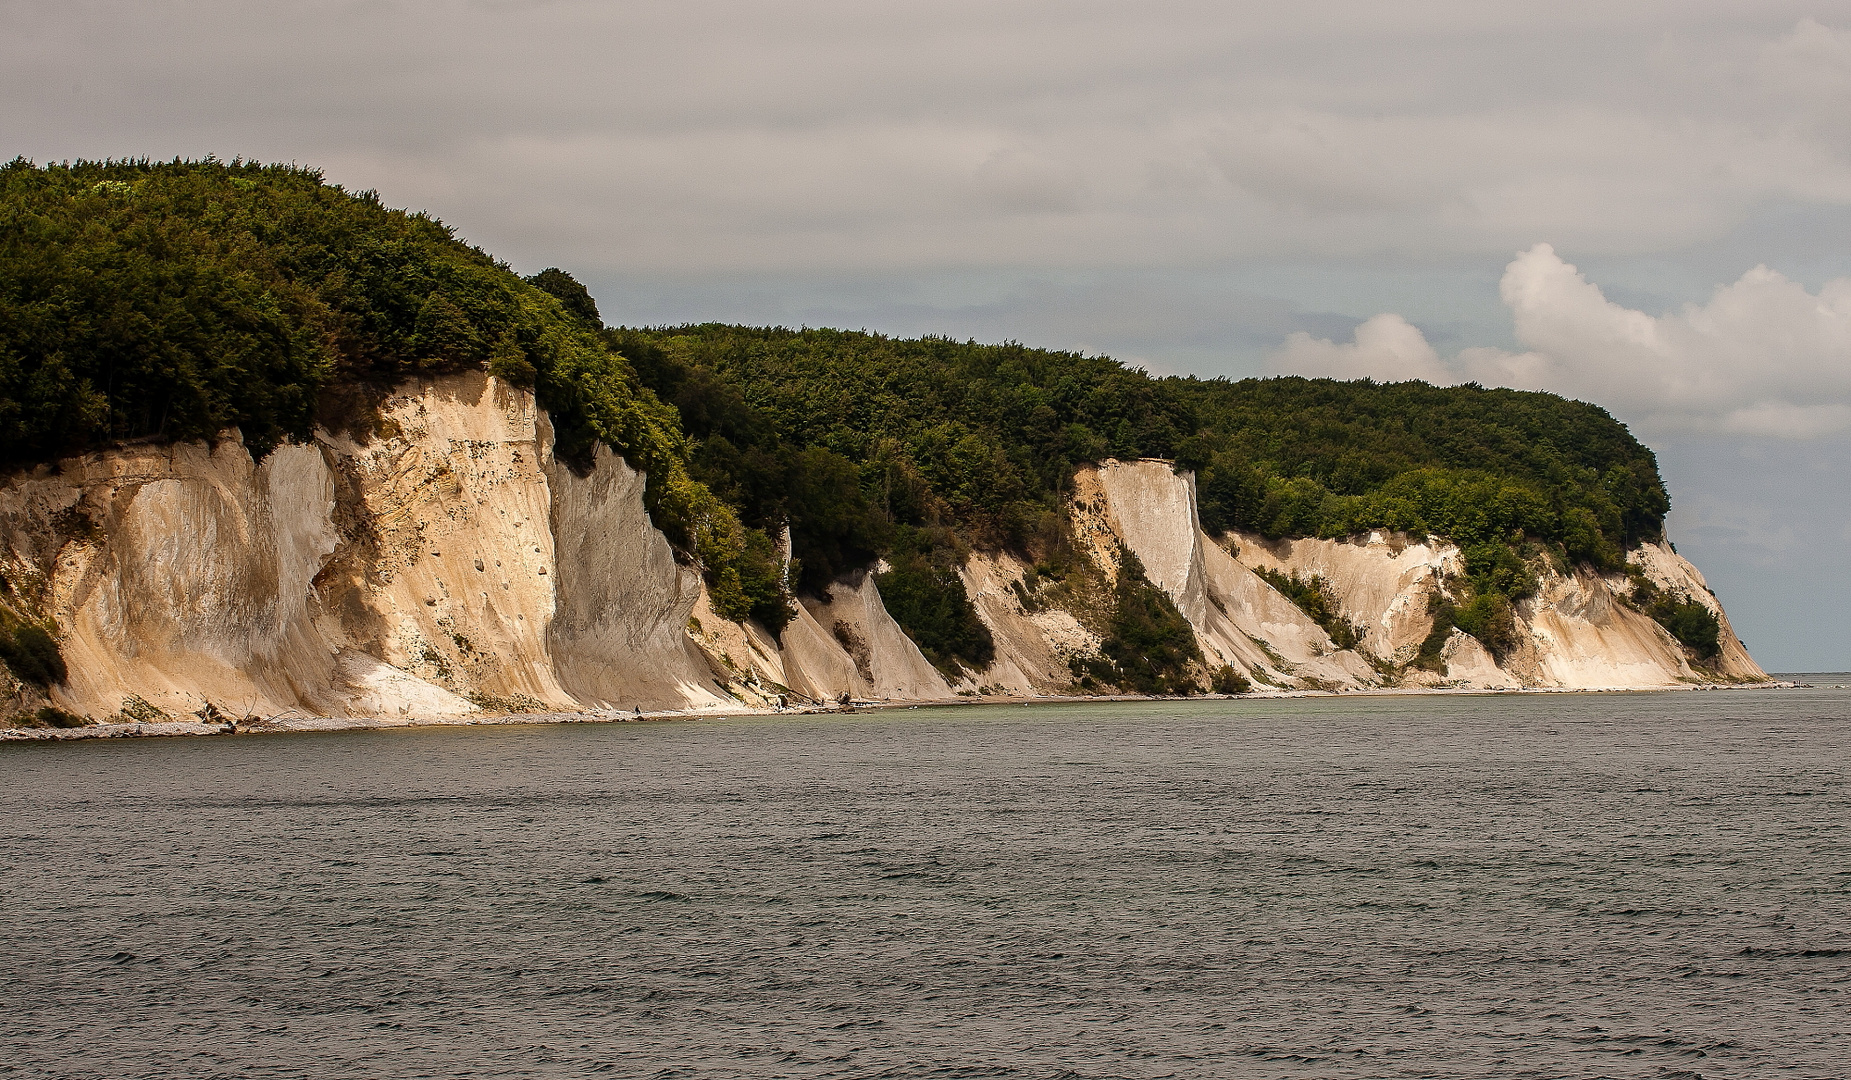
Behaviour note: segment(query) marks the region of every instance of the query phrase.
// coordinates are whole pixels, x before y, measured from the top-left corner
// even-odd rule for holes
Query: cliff
[[[1666,629],[1625,600],[1633,586],[1624,574],[1602,575],[1583,568],[1566,570],[1544,563],[1538,567],[1538,594],[1516,605],[1518,645],[1499,663],[1471,637],[1455,630],[1446,647],[1443,671],[1412,674],[1414,684],[1484,688],[1636,689],[1696,684],[1763,681],[1768,676],[1748,655],[1700,573],[1665,543],[1645,543],[1627,556],[1659,589],[1697,601],[1719,618],[1720,655],[1700,667]],[[1351,540],[1294,539],[1271,542],[1248,534],[1230,534],[1226,543],[1247,565],[1323,581],[1364,633],[1358,649],[1386,663],[1407,664],[1433,627],[1428,601],[1433,595],[1455,595],[1464,569],[1461,552],[1453,545],[1377,533]]]
[[[1350,542],[1207,535],[1199,519],[1193,478],[1157,461],[1106,462],[1077,473],[1066,513],[1082,571],[1055,589],[1009,552],[973,552],[960,571],[965,590],[995,641],[995,660],[982,671],[939,671],[886,611],[875,573],[857,572],[806,598],[780,635],[717,615],[698,573],[682,564],[644,509],[644,478],[602,446],[582,474],[554,458],[552,428],[530,393],[478,372],[407,382],[385,403],[375,435],[363,441],[321,430],[311,442],[279,446],[257,463],[234,434],[216,442],[108,449],[14,475],[0,485],[0,573],[11,610],[55,623],[68,677],[47,690],[52,705],[94,720],[153,721],[202,715],[454,718],[489,713],[601,710],[716,711],[842,696],[930,702],[980,694],[1073,694],[1077,667],[1098,656],[1107,631],[1097,600],[1133,557],[1194,631],[1204,671],[1231,667],[1263,689],[1351,689],[1397,685],[1492,687],[1653,687],[1764,679],[1696,570],[1664,544],[1645,544],[1629,557],[1658,588],[1702,602],[1721,622],[1721,656],[1699,665],[1667,631],[1627,603],[1628,578],[1543,567],[1538,594],[1517,606],[1521,643],[1500,660],[1456,630],[1433,672],[1406,668],[1430,633],[1429,596],[1457,592],[1462,556],[1452,545],[1378,533]],[[1363,637],[1348,650],[1254,570],[1318,577]],[[13,685],[11,713],[41,701],[31,686]]]

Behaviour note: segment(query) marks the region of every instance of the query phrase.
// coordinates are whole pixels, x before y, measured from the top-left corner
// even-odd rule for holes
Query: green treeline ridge
[[[1342,537],[1375,527],[1444,535],[1508,570],[1491,552],[1540,547],[1562,561],[1618,570],[1629,546],[1660,536],[1669,503],[1652,454],[1601,408],[1543,393],[1405,382],[1154,377],[1103,356],[861,332],[708,325],[608,329],[582,285],[557,268],[524,279],[429,216],[386,208],[374,192],[349,193],[311,169],[209,159],[0,167],[0,463],[17,466],[133,439],[210,439],[235,426],[255,456],[323,426],[365,434],[383,397],[406,378],[479,368],[534,390],[555,421],[561,459],[587,469],[600,441],[648,473],[648,510],[684,558],[701,566],[721,613],[782,629],[795,591],[823,592],[842,574],[886,562],[880,586],[896,617],[941,667],[982,669],[993,648],[955,573],[971,547],[1014,550],[1041,564],[1061,563],[1063,507],[1076,466],[1109,458],[1159,457],[1195,471],[1204,527],[1285,536]],[[1126,631],[1168,656],[1187,656],[1159,627],[1169,616],[1155,607]],[[792,561],[787,579],[776,540],[789,526]],[[1519,598],[1492,575],[1483,594]],[[1145,672],[1137,681],[1164,686],[1169,674]]]

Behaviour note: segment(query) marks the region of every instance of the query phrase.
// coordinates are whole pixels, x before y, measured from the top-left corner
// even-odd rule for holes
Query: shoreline
[[[75,728],[0,728],[0,742],[57,742],[120,738],[155,738],[272,735],[440,727],[545,725],[581,723],[659,723],[744,717],[821,715],[960,706],[1111,703],[1158,701],[1244,701],[1352,697],[1637,693],[1797,689],[1807,686],[1793,681],[1772,680],[1750,683],[1722,683],[1645,687],[1547,687],[1500,689],[1428,687],[1424,688],[1376,688],[1340,691],[1316,690],[1278,690],[1232,695],[1155,696],[1145,695],[990,697],[919,701],[859,698],[848,705],[820,704],[774,709],[663,710],[655,712],[600,710],[432,717],[329,717],[281,715],[244,721],[141,721],[123,724],[92,724]]]

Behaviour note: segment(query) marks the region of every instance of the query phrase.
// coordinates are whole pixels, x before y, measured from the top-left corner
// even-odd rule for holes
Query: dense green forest
[[[981,669],[993,648],[955,573],[970,547],[1015,549],[1049,570],[1064,565],[1061,505],[1079,463],[1154,456],[1196,471],[1204,526],[1278,536],[1344,536],[1375,527],[1448,535],[1467,548],[1474,605],[1448,615],[1485,633],[1529,587],[1523,559],[1539,555],[1616,570],[1628,546],[1660,535],[1668,503],[1652,454],[1599,407],[1538,392],[1286,378],[1236,381],[1153,377],[1102,356],[935,338],[907,340],[860,332],[706,325],[609,329],[582,285],[557,268],[524,279],[432,218],[385,207],[374,192],[347,192],[308,169],[231,161],[83,163],[38,167],[19,159],[0,169],[0,462],[21,465],[123,440],[212,438],[235,426],[256,456],[323,425],[363,433],[388,390],[407,377],[480,367],[534,390],[556,421],[560,457],[583,467],[600,439],[649,474],[648,508],[684,556],[702,567],[721,613],[783,627],[792,590],[822,592],[843,573],[887,561],[881,585],[897,617],[941,667]],[[1147,672],[1129,657],[1120,666],[1125,680],[1161,686],[1192,653],[1170,637],[1172,610],[1130,593],[1118,600],[1124,637],[1170,658]],[[789,526],[794,559],[788,583],[773,539]]]
[[[866,466],[864,489],[894,515],[919,516],[925,494],[984,543],[1024,543],[1064,489],[1076,464],[1108,457],[1161,457],[1197,471],[1204,523],[1211,532],[1240,527],[1269,536],[1339,536],[1377,527],[1444,534],[1466,545],[1528,536],[1560,547],[1570,561],[1617,568],[1625,548],[1660,535],[1668,503],[1652,453],[1597,406],[1530,391],[1284,378],[1233,381],[1151,377],[1106,358],[1004,345],[897,339],[861,332],[699,326],[607,332],[607,339],[663,398],[678,405],[711,481],[752,487],[753,452],[784,446],[818,448]],[[775,502],[753,512],[777,517]]]

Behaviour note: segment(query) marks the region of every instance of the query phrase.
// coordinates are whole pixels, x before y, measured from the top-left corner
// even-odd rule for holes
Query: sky
[[[0,153],[32,159],[233,156],[318,166],[331,181],[433,214],[524,273],[559,265],[588,283],[608,322],[637,325],[706,320],[930,333],[1105,353],[1160,374],[1370,376],[1546,389],[1603,405],[1657,451],[1673,496],[1670,537],[1705,573],[1752,652],[1771,671],[1851,670],[1851,230],[1851,1],[1571,0],[1515,5],[1462,0],[1243,2],[531,0],[0,0]]]

